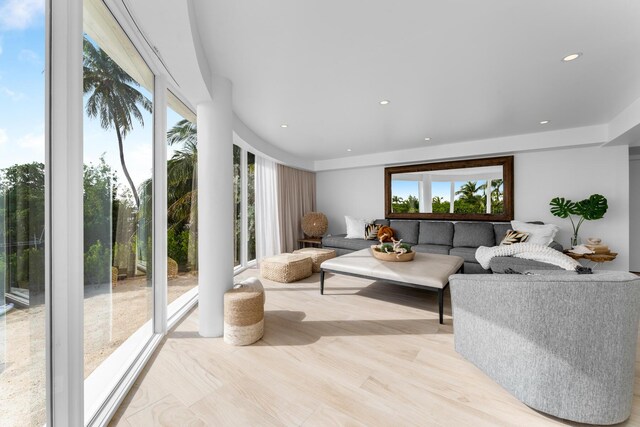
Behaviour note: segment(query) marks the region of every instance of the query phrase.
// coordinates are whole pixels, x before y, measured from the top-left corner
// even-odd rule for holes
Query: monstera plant
[[[557,197],[551,200],[550,204],[551,208],[550,210],[553,215],[562,218],[569,218],[573,228],[573,236],[571,240],[571,245],[574,246],[578,244],[578,235],[580,227],[585,220],[594,220],[601,219],[606,213],[608,208],[607,199],[603,196],[599,194],[592,194],[589,198],[576,202],[561,197]],[[578,216],[580,220],[574,221],[572,215]]]

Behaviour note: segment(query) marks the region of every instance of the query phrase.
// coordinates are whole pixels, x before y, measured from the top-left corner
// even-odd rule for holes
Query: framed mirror
[[[514,218],[513,156],[399,166],[385,168],[385,217],[391,219],[422,219],[496,221],[510,221]]]

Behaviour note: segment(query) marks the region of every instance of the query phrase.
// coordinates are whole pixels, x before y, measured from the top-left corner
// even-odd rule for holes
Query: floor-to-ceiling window
[[[252,152],[247,152],[247,206],[246,210],[247,212],[246,216],[247,220],[247,239],[248,243],[247,252],[247,261],[251,261],[256,259],[256,249],[255,226],[255,156]]]
[[[242,150],[239,146],[235,145],[233,147],[233,195],[234,217],[234,267],[240,266],[242,262],[242,196],[242,188],[243,184],[242,173]]]
[[[84,352],[85,396],[89,408],[97,400],[110,380],[118,375],[107,362],[116,352],[128,352],[135,356],[136,346],[123,345],[132,341],[144,342],[152,336],[153,296],[153,216],[153,161],[154,157],[153,110],[154,75],[142,57],[101,1],[85,0],[83,53],[84,131],[83,141],[84,161]]]
[[[168,303],[170,304],[198,285],[198,220],[197,197],[197,139],[196,116],[189,108],[172,93],[168,90],[167,97],[168,101],[167,116],[167,206],[168,210],[167,219],[168,289]]]
[[[0,2],[0,426],[43,425],[46,421],[45,273],[45,76],[45,0],[34,0],[29,2],[11,1]]]
[[[239,146],[234,144],[233,149],[233,168],[234,174],[233,178],[234,192],[234,266],[237,268],[247,267],[250,263],[256,259],[255,232],[255,155]]]

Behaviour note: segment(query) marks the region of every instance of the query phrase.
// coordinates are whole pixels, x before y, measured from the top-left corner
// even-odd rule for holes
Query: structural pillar
[[[232,86],[230,81],[223,77],[213,76],[213,100],[197,105],[198,165],[198,186],[199,231],[198,235],[199,263],[199,334],[204,337],[217,337],[223,335],[223,301],[224,293],[233,286],[233,232],[234,228],[233,211],[233,143]]]

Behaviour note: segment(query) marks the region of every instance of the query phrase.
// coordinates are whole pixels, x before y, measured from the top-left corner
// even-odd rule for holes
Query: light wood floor
[[[205,339],[198,336],[198,309],[193,310],[167,337],[115,415],[111,425],[124,426],[327,426],[341,425],[358,426],[492,426],[499,425],[538,426],[567,424],[561,420],[541,414],[522,404],[454,351],[448,292],[445,301],[445,325],[438,325],[436,293],[342,276],[328,276],[325,296],[319,295],[319,274],[293,285],[262,281],[266,289],[265,338],[252,346],[234,347],[224,344],[221,338]],[[640,425],[639,381],[637,381],[633,415],[624,425]],[[258,275],[256,270],[247,270],[242,276]]]

